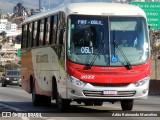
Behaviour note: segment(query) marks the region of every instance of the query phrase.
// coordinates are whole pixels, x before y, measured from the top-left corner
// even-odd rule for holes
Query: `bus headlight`
[[[70,78],[71,83],[77,86],[83,87],[86,83],[82,81],[81,81],[78,79],[72,76]]]
[[[144,85],[148,80],[149,82],[150,77],[145,77],[147,78],[144,78],[134,83],[136,87],[138,87]]]
[[[9,80],[9,78],[6,78],[6,80]]]

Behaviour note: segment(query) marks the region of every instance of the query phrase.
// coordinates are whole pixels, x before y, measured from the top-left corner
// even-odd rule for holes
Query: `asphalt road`
[[[119,119],[120,120],[130,120],[139,119],[139,120],[143,119],[148,120],[157,120],[160,118],[160,96],[149,96],[147,100],[135,100],[134,105],[132,112],[127,112],[121,111],[121,107],[119,102],[115,103],[116,104],[107,103],[107,102],[103,104],[104,105],[100,107],[90,106],[85,106],[82,104],[80,105],[73,102],[70,109],[67,113],[62,113],[59,111],[57,106],[53,100],[52,103],[50,107],[42,107],[44,106],[38,107],[33,107],[32,104],[31,99],[31,95],[25,92],[24,90],[17,86],[13,86],[1,87],[1,82],[0,85],[0,113],[11,112],[16,113],[14,114],[15,118],[12,118],[12,120],[16,119],[17,120],[76,120],[82,120],[82,118],[88,120],[102,120],[108,118],[111,120]],[[30,118],[26,118],[24,114],[28,114],[29,113],[37,113],[38,118],[35,118],[31,116]],[[3,120],[8,119],[6,120],[10,119],[6,117],[1,117],[0,120],[2,119]],[[19,113],[21,117],[16,117],[16,116],[17,111]],[[159,117],[155,117],[158,115]],[[42,116],[42,118],[39,117]]]

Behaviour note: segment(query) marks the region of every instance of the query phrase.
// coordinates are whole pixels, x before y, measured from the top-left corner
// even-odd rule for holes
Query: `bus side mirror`
[[[149,24],[148,27],[149,31],[151,28],[151,26]]]

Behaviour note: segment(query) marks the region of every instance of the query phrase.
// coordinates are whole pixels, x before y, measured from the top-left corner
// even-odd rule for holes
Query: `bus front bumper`
[[[144,78],[145,82],[135,83],[131,83],[125,86],[111,87],[113,86],[106,87],[108,86],[101,86],[97,85],[97,86],[93,84],[89,83],[85,83],[84,85],[80,86],[80,85],[84,83],[76,83],[76,84],[72,82],[68,81],[68,85],[67,96],[68,99],[99,99],[103,100],[118,99],[147,99],[149,90],[149,77],[145,77],[147,78]]]

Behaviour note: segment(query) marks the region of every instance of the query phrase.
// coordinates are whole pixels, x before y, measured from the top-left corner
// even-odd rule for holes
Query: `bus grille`
[[[103,95],[103,91],[90,91],[84,90],[83,93],[85,96],[92,97],[130,97],[135,95],[136,91],[117,91],[117,94],[116,95],[104,94]]]
[[[129,85],[129,83],[119,84],[100,84],[94,83],[90,83],[91,85],[101,87],[124,87]]]

